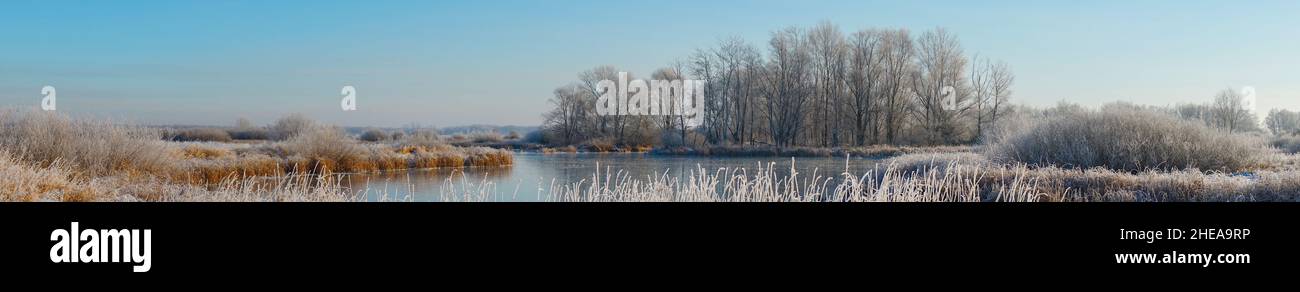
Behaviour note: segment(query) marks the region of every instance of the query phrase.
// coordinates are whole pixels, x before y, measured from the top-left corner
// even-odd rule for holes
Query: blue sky
[[[1007,61],[1017,75],[1014,101],[1041,106],[1064,100],[1091,105],[1118,100],[1157,105],[1208,101],[1219,89],[1252,86],[1257,89],[1260,107],[1300,109],[1300,1],[795,1],[735,0],[657,1],[492,1],[139,1],[6,1],[0,4],[0,105],[36,108],[44,85],[58,87],[59,111],[100,116],[149,124],[230,124],[241,116],[264,124],[283,114],[298,112],[343,125],[396,126],[411,123],[445,126],[469,124],[538,124],[553,88],[571,82],[580,71],[608,63],[641,76],[728,36],[739,36],[764,49],[770,31],[789,26],[809,27],[824,20],[836,23],[846,32],[869,27],[904,27],[917,32],[944,26],[959,36],[966,52]],[[345,113],[338,109],[340,87],[351,84],[358,89],[359,111]]]

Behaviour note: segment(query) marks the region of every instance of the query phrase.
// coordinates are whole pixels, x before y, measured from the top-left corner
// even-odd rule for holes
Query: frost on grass
[[[1257,137],[1231,133],[1206,126],[1202,123],[1180,119],[1171,115],[1126,104],[1110,104],[1099,110],[1084,109],[1062,110],[1034,119],[1002,127],[1012,129],[999,134],[985,150],[992,161],[1003,163],[1022,163],[1030,166],[1076,168],[1104,167],[1113,170],[1134,172],[1152,170],[1165,170],[1242,171],[1257,166],[1260,156],[1267,152]]]

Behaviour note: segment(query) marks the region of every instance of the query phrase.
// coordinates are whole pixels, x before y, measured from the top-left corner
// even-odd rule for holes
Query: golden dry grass
[[[0,151],[0,200],[7,201],[96,201],[100,194],[84,179],[78,177],[64,168],[62,163],[53,163],[47,166],[37,166],[24,163],[15,159],[6,151]]]

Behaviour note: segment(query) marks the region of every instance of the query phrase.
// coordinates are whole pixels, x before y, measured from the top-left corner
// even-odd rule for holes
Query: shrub
[[[523,141],[529,143],[543,144],[546,143],[544,132],[540,130],[536,130],[538,131],[533,131],[528,133],[523,137]]]
[[[83,180],[73,176],[71,172],[65,169],[62,165],[56,164],[43,167],[37,167],[16,160],[6,151],[0,149],[0,201],[95,201],[103,193],[92,188]]]
[[[364,141],[373,142],[377,142],[382,141],[390,137],[382,131],[377,129],[368,129],[360,135],[360,140]]]
[[[1114,170],[1131,171],[1185,169],[1232,171],[1244,170],[1255,165],[1256,159],[1262,152],[1262,145],[1252,137],[1229,133],[1169,115],[1124,104],[1110,104],[1099,110],[1073,110],[1047,115],[1040,120],[1026,125],[1010,125],[1013,129],[1003,133],[1004,137],[994,137],[986,153],[993,161],[1004,163],[1023,163],[1033,166],[1057,166],[1065,168],[1105,167]]]
[[[307,165],[306,169],[315,172],[339,172],[368,171],[373,170],[373,166],[366,163],[366,152],[349,137],[340,128],[325,126],[315,126],[301,132],[292,139],[286,142],[285,148],[291,153],[306,159]]]
[[[117,172],[132,172],[155,173],[169,170],[172,166],[165,153],[169,153],[161,138],[161,133],[155,129],[118,125],[103,121],[73,119],[57,113],[43,112],[18,113],[14,112],[0,112],[0,147],[9,150],[16,159],[34,163],[41,167],[46,167],[56,163],[64,163],[81,174],[89,176],[105,175]]]
[[[591,139],[581,144],[580,148],[590,152],[609,152],[614,150],[615,146],[613,138],[601,137],[603,138],[597,138]]]
[[[444,144],[438,134],[436,130],[417,130],[406,136],[399,144],[406,146],[421,146],[432,147]]]
[[[467,139],[474,143],[499,143],[505,140],[501,134],[496,132],[477,132],[473,133],[469,133]]]
[[[1295,154],[1300,153],[1300,137],[1296,136],[1292,136],[1288,137],[1274,137],[1271,143],[1273,147],[1277,148],[1285,153],[1291,154]]]
[[[272,125],[271,130],[272,138],[279,140],[288,140],[306,131],[316,127],[316,122],[301,114],[292,114],[279,119]]]
[[[229,135],[232,139],[239,140],[267,140],[271,139],[271,133],[267,130],[263,128],[241,128],[239,129],[232,129],[227,131]]]
[[[195,129],[188,129],[177,131],[172,135],[171,140],[184,142],[189,141],[214,142],[228,142],[232,141],[232,137],[227,131],[214,128],[197,128]]]

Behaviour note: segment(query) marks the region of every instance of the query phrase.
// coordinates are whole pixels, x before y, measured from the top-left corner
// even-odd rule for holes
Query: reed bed
[[[693,169],[683,178],[674,177],[665,172],[661,175],[642,178],[634,178],[622,171],[594,173],[590,179],[564,185],[552,185],[549,200],[561,202],[929,202],[1038,201],[1042,194],[1036,193],[1036,182],[1022,174],[990,184],[979,171],[928,172],[924,173],[901,171],[893,166],[860,174],[853,174],[846,171],[840,174],[838,184],[833,178],[821,176],[815,173],[806,178],[800,177],[792,159],[788,176],[777,175],[775,163],[757,167],[753,174],[744,168],[709,170],[701,168]],[[956,170],[968,166],[952,165]]]
[[[282,135],[285,141],[256,144],[212,142],[186,142],[164,141],[162,130],[118,124],[103,120],[77,119],[51,112],[0,110],[0,167],[6,175],[0,179],[0,199],[7,201],[101,201],[244,200],[255,198],[262,200],[342,200],[343,189],[326,185],[305,183],[304,178],[325,179],[340,173],[369,172],[416,168],[487,166],[511,165],[514,157],[509,151],[483,148],[465,148],[439,144],[405,144],[403,140],[390,144],[362,143],[344,134],[340,129],[304,121],[302,117],[282,120],[278,125],[294,136]],[[274,188],[251,188],[267,185],[267,179]]]
[[[912,155],[892,159],[886,163],[910,173],[924,173],[945,175],[957,173],[968,176],[977,174],[981,176],[981,184],[992,186],[1003,185],[1015,180],[1029,180],[1035,182],[1033,192],[1041,195],[1037,201],[1058,202],[1086,202],[1095,201],[1118,202],[1249,202],[1272,201],[1295,202],[1300,200],[1300,170],[1296,166],[1297,155],[1277,154],[1265,157],[1268,164],[1276,167],[1237,172],[1205,171],[1195,168],[1169,171],[1154,169],[1137,172],[1122,170],[1113,170],[1102,167],[1081,168],[1073,167],[1036,167],[1024,164],[1001,164],[986,160],[982,156],[971,154],[956,155],[948,154]]]
[[[56,162],[46,166],[38,166],[21,162],[15,159],[6,151],[0,150],[0,201],[94,201],[98,196],[98,192],[86,180],[78,178],[65,168],[63,162]]]
[[[180,183],[149,176],[116,176],[85,178],[73,173],[69,164],[59,162],[46,166],[37,166],[17,160],[7,152],[0,150],[0,201],[55,201],[78,202],[113,201],[153,201],[157,202],[198,201],[356,201],[359,197],[339,185],[332,175],[293,174],[271,177],[237,179],[232,177],[213,185],[199,185]]]

